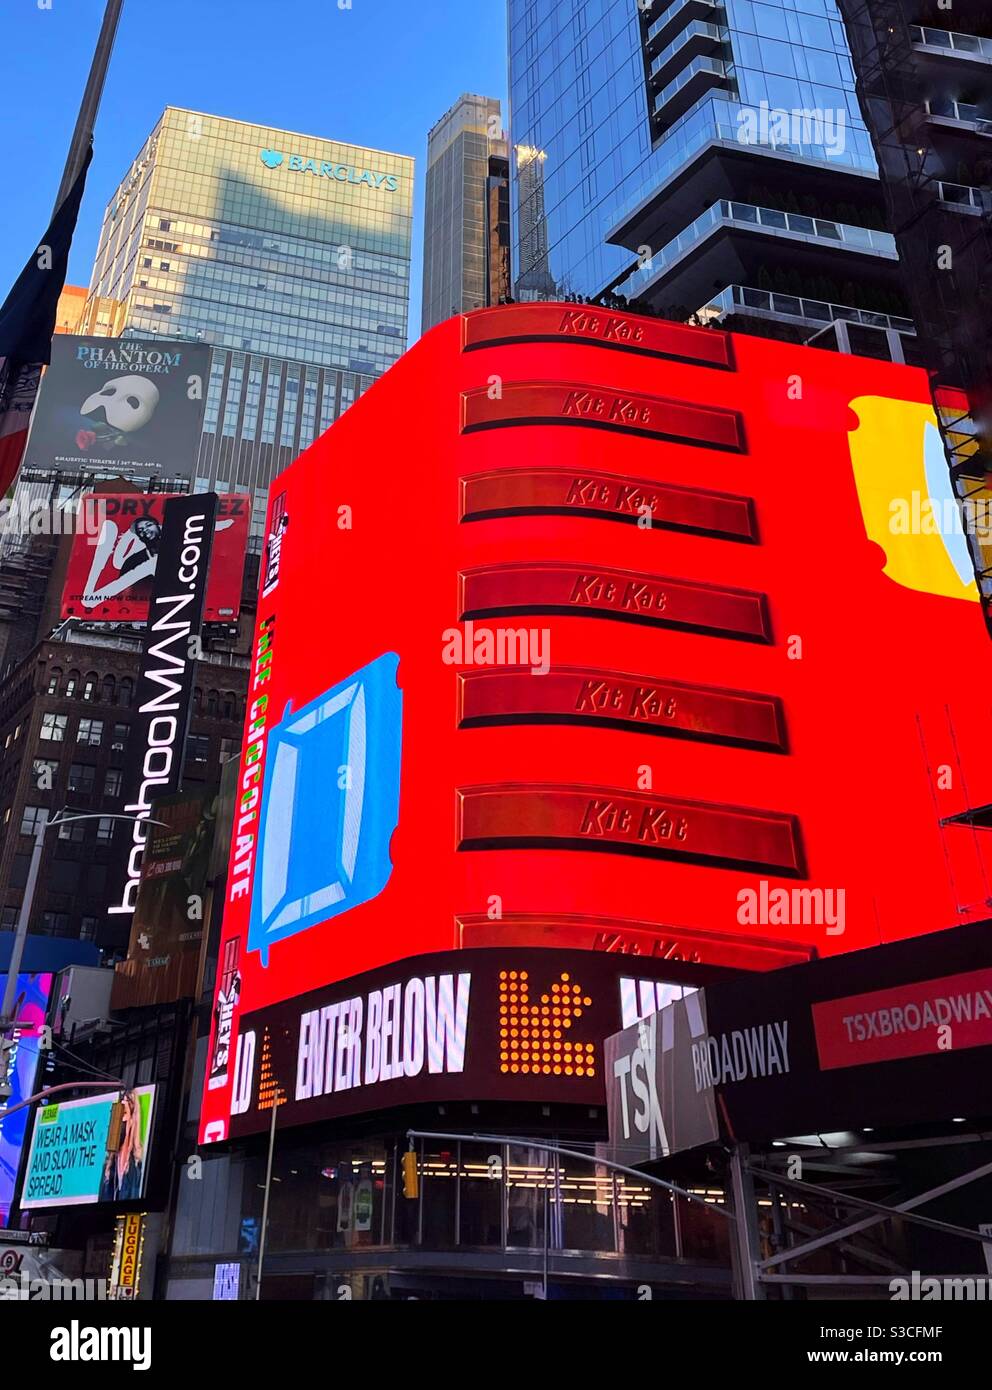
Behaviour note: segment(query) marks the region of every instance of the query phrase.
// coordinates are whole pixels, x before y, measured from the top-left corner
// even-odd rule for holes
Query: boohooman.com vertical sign
[[[137,717],[132,726],[129,758],[126,772],[124,813],[136,817],[132,826],[119,826],[114,841],[127,848],[114,868],[113,895],[108,912],[112,921],[128,924],[135,907],[152,799],[180,790],[184,747],[188,725],[196,657],[217,508],[216,493],[182,496],[166,503],[160,550],[151,599],[137,695]]]

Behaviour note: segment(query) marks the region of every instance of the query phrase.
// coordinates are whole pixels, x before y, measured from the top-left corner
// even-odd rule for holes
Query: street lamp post
[[[59,826],[80,820],[101,819],[136,821],[145,820],[148,824],[163,825],[167,823],[144,817],[120,813],[103,816],[95,813],[85,813],[66,815],[60,812],[50,820],[46,820],[35,826],[33,847],[9,964],[0,1015],[0,1059],[4,1055],[3,1034],[13,1026],[12,1010],[38,875],[46,830],[51,826]],[[5,1070],[0,1065],[0,1080]]]

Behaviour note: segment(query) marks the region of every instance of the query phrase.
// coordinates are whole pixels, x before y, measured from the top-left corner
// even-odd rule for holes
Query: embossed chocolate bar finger
[[[710,863],[717,866],[766,871],[792,878],[805,875],[798,819],[789,814],[669,797],[662,792],[638,793],[618,788],[561,784],[504,784],[461,788],[456,791],[459,851],[531,848],[604,852]]]
[[[522,342],[571,342],[733,370],[732,342],[730,336],[713,330],[702,332],[695,328],[602,310],[597,307],[547,304],[531,304],[467,314],[463,319],[462,351]]]
[[[781,701],[772,696],[709,687],[587,667],[561,667],[537,676],[528,667],[458,672],[459,727],[547,723],[606,727],[784,751],[786,747],[784,717]]]
[[[544,562],[485,566],[460,573],[460,620],[515,613],[582,615],[706,632],[748,641],[771,642],[771,626],[765,596],[758,592],[720,587],[672,577],[624,570]]]
[[[567,425],[612,430],[726,451],[741,452],[745,447],[742,419],[736,412],[607,387],[560,381],[504,382],[496,396],[485,386],[462,392],[461,428],[463,433],[499,427],[534,425]]]
[[[758,540],[753,500],[744,496],[675,485],[608,473],[549,468],[505,469],[461,478],[460,520],[469,522],[504,516],[553,514],[578,515],[635,524],[649,518],[650,525],[750,542]]]

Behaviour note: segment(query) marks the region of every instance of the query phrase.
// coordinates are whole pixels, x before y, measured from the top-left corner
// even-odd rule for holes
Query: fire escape
[[[982,162],[977,201],[964,214],[945,199],[940,157],[934,148],[932,120],[911,25],[919,6],[911,0],[838,0],[855,66],[861,111],[870,131],[924,359],[929,369],[932,392],[955,492],[960,503],[973,502],[992,485],[992,178],[992,120],[974,122],[975,135],[988,141],[988,154]],[[971,527],[966,529],[988,628],[992,631],[992,549],[981,550]],[[980,19],[983,7],[964,2],[950,11],[956,25],[965,24],[969,9]]]

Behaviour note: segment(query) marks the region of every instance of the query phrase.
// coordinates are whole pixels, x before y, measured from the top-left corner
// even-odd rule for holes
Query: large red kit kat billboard
[[[161,534],[165,503],[177,494],[96,494],[86,498],[86,514],[95,520],[95,533],[78,532],[73,539],[63,591],[61,617],[90,622],[143,623],[147,620]],[[203,621],[237,623],[251,508],[250,498],[236,494],[220,494]]]
[[[979,833],[950,819],[992,799],[992,771],[985,757],[992,659],[963,535],[903,523],[951,493],[925,374],[892,364],[570,305],[538,304],[472,312],[434,328],[272,485],[201,1136],[226,1137],[243,1014],[257,1032],[295,997],[414,955],[462,948],[592,950],[761,970],[938,930],[985,915],[992,861]],[[288,1091],[294,1082],[268,1066],[267,1084]]]

